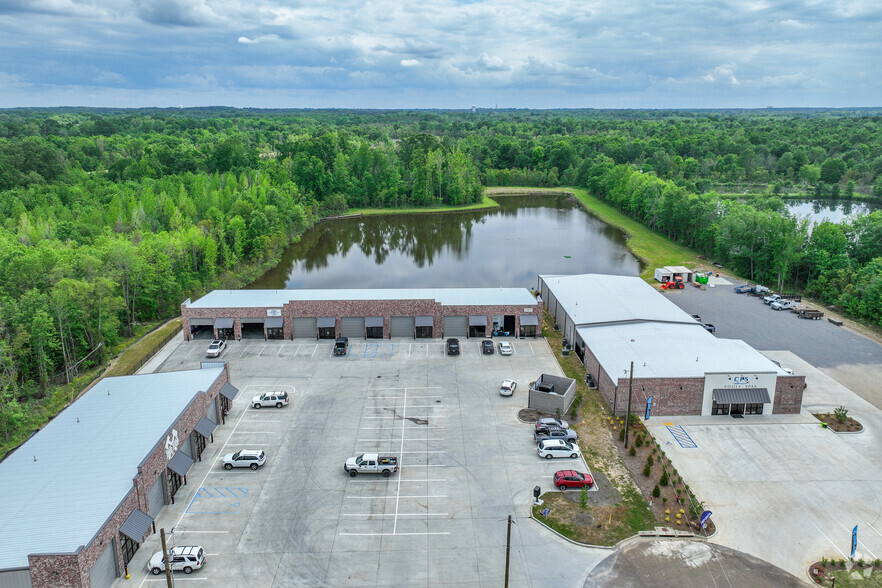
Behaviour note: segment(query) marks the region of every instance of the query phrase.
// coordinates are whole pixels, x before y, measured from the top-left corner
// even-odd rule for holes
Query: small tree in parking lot
[[[837,420],[841,422],[845,421],[848,417],[848,410],[844,406],[840,406],[834,410],[834,415]]]
[[[582,486],[579,501],[579,505],[581,510],[587,510],[588,506],[588,491],[587,486]]]

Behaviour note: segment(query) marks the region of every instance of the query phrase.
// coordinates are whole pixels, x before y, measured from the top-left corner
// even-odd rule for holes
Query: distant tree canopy
[[[752,278],[804,290],[860,319],[882,325],[882,213],[810,228],[785,214],[779,195],[790,192],[882,198],[882,113],[873,110],[653,111],[300,111],[239,110],[222,108],[113,110],[59,108],[0,110],[0,391],[0,435],[21,420],[21,406],[41,397],[50,385],[104,360],[104,349],[138,323],[176,315],[181,301],[216,287],[241,287],[278,260],[282,250],[318,218],[358,207],[426,207],[479,203],[483,186],[584,186],[657,232],[722,261]],[[742,201],[732,198],[749,190],[766,196]]]

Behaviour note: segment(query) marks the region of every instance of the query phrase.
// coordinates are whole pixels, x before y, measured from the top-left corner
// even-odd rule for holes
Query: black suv
[[[481,349],[483,354],[494,354],[495,351],[493,341],[489,340],[490,339],[486,339],[481,341]]]
[[[447,350],[447,355],[460,355],[460,347],[459,340],[455,338],[450,338],[446,340]]]
[[[348,337],[340,337],[335,340],[334,350],[333,351],[334,355],[347,355]]]

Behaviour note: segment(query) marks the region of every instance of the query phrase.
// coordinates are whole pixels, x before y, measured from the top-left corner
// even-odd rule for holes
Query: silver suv
[[[253,470],[256,470],[265,463],[266,458],[264,450],[257,450],[243,449],[238,452],[227,454],[222,458],[223,466],[226,470],[230,470],[235,467],[249,467]]]
[[[202,547],[198,546],[177,546],[169,549],[170,561],[170,567],[172,571],[183,571],[186,575],[204,566],[205,562],[205,553]],[[152,556],[147,565],[148,570],[154,575],[159,575],[165,571],[165,564],[162,551],[158,551]]]
[[[273,406],[280,408],[288,404],[289,398],[288,392],[282,391],[271,392],[255,395],[252,400],[252,406],[258,410],[264,406]]]
[[[571,442],[577,441],[578,435],[574,430],[569,428],[565,429],[551,426],[536,426],[534,433],[534,439],[536,442],[540,442],[546,439],[560,439]]]

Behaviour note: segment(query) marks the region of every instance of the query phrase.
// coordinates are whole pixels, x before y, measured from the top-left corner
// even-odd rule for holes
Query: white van
[[[581,455],[581,451],[577,443],[573,442],[569,442],[561,439],[546,439],[539,442],[537,449],[538,455],[547,459],[559,457],[569,457],[575,459]]]

